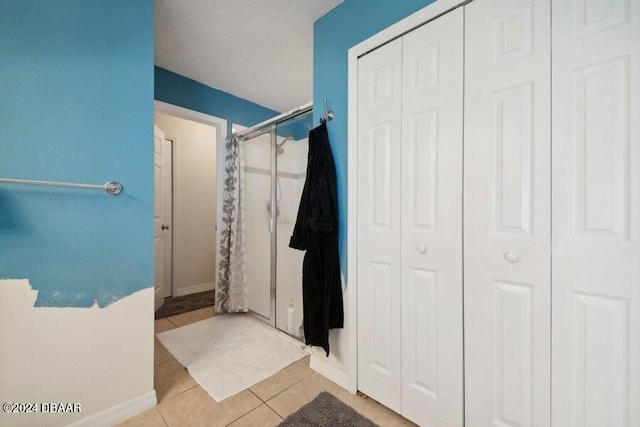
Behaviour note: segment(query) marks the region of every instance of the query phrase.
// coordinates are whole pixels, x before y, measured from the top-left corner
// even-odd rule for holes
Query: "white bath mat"
[[[261,381],[309,354],[300,343],[248,314],[224,314],[178,328],[157,334],[160,341],[181,364],[186,367],[192,376],[216,401],[220,401],[241,391]]]

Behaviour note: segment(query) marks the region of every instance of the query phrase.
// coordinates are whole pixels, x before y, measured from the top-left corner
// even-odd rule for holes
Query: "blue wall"
[[[28,278],[33,288],[39,291],[36,306],[90,307],[96,302],[102,307],[153,284],[153,1],[19,0],[0,0],[0,177],[92,183],[103,183],[111,178],[121,181],[125,190],[120,196],[112,197],[99,190],[85,190],[0,184],[0,278]]]
[[[327,98],[328,108],[334,111],[335,115],[334,119],[328,123],[328,130],[337,169],[340,224],[340,247],[342,270],[346,275],[347,180],[348,72],[348,49],[433,2],[435,0],[405,0],[399,1],[377,0],[347,0],[314,23],[314,51],[313,80],[314,103],[317,107],[314,111],[314,123],[318,123],[323,98]]]
[[[250,127],[280,114],[280,113],[222,91],[207,86],[188,78],[159,67],[155,67],[155,99],[161,101],[221,118],[226,119],[228,123],[227,133],[231,135],[231,125],[235,123],[243,126]]]

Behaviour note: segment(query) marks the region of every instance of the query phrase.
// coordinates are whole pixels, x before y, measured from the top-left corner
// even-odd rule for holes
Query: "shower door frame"
[[[278,252],[277,249],[278,242],[277,235],[278,230],[277,221],[277,181],[278,177],[277,152],[277,126],[286,121],[303,115],[313,111],[313,103],[308,103],[266,121],[258,124],[248,129],[237,133],[239,140],[239,144],[251,139],[258,137],[270,132],[271,176],[271,211],[269,221],[269,228],[271,237],[270,248],[270,308],[269,319],[251,310],[249,311],[252,315],[277,329],[276,323],[277,261]]]

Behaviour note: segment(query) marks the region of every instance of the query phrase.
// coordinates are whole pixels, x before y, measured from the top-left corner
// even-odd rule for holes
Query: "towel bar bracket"
[[[113,196],[120,194],[122,190],[122,185],[117,181],[112,181],[114,180],[110,181],[109,181],[104,184],[104,189],[107,194]]]

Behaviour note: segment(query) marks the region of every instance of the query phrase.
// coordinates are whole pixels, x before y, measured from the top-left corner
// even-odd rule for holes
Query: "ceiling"
[[[313,23],[344,0],[155,0],[155,64],[159,66],[207,85],[282,113],[312,100]]]

